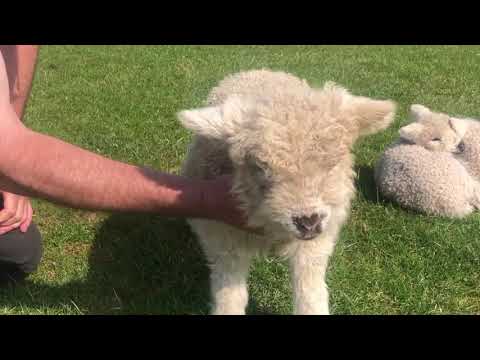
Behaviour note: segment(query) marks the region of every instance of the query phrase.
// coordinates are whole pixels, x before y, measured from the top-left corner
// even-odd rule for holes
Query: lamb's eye
[[[267,163],[264,162],[251,156],[247,156],[246,159],[247,164],[251,171],[257,175],[265,175],[268,171],[268,167]]]
[[[439,142],[442,140],[439,138],[435,138],[431,140],[435,142]]]
[[[257,173],[262,175],[263,177],[268,178],[270,174],[270,171],[267,163],[261,161],[257,161],[256,165]]]
[[[251,156],[247,156],[246,161],[248,167],[251,175],[253,176],[259,188],[263,193],[269,190],[272,184],[271,181],[271,172],[269,167],[267,163],[260,160],[256,158]]]

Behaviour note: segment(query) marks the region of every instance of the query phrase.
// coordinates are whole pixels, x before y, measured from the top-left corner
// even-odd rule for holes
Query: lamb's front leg
[[[247,283],[250,261],[251,257],[247,254],[224,254],[218,257],[210,264],[211,272],[211,290],[214,303],[212,311],[212,315],[245,315],[245,311],[248,303],[248,288]]]
[[[324,244],[322,239],[320,243],[314,240],[300,244],[297,250],[290,259],[294,297],[294,314],[299,315],[329,315],[329,294],[325,279],[329,259],[333,246],[332,244]]]

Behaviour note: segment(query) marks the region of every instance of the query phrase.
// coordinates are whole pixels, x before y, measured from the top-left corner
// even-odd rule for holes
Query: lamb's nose
[[[315,213],[313,215],[307,216],[293,217],[293,223],[302,234],[313,233],[319,233],[322,231],[321,226],[321,221],[326,216]]]

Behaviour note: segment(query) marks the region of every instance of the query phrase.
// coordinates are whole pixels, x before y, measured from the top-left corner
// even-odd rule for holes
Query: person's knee
[[[17,229],[6,234],[0,236],[0,262],[14,268],[18,269],[18,271],[27,275],[37,270],[43,254],[43,243],[41,235],[36,225],[32,223],[29,227],[26,233],[22,233]]]
[[[21,270],[28,274],[36,271],[40,263],[43,253],[43,244],[41,235],[39,230],[37,226],[33,223],[32,223],[26,233],[23,234],[27,243],[26,249],[29,249],[24,252],[23,261],[18,264]]]

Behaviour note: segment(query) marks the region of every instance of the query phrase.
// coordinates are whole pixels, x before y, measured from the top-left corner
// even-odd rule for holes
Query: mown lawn
[[[27,126],[115,159],[150,166],[167,171],[177,171],[191,135],[179,126],[174,114],[179,110],[200,105],[211,87],[227,74],[241,70],[266,67],[291,72],[319,86],[326,80],[333,80],[351,89],[355,94],[396,100],[400,106],[394,125],[385,132],[364,140],[356,148],[358,180],[358,193],[349,222],[345,227],[331,262],[328,277],[332,314],[480,314],[480,216],[474,215],[464,220],[439,219],[408,212],[379,198],[372,177],[372,167],[386,145],[396,137],[399,126],[405,122],[408,108],[412,103],[424,104],[436,110],[480,118],[480,47],[454,46],[430,47],[416,46],[102,46],[44,46],[42,50],[26,118]],[[24,286],[0,291],[0,314],[206,314],[209,308],[208,272],[198,245],[183,221],[148,216],[89,213],[62,208],[40,201],[34,201],[35,219],[45,238],[45,254],[39,269]],[[263,259],[255,262],[251,273],[249,314],[289,314],[292,308],[288,270],[285,264],[275,259]]]

